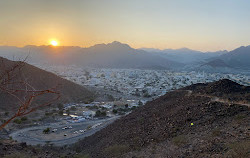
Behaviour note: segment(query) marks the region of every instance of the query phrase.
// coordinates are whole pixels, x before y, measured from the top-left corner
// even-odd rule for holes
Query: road
[[[14,141],[15,140],[19,142],[25,142],[30,145],[39,145],[37,144],[43,145],[48,143],[52,144],[56,146],[62,146],[75,143],[76,142],[80,139],[82,139],[95,133],[105,127],[109,124],[113,122],[121,116],[115,116],[115,117],[104,119],[96,120],[92,120],[79,123],[70,123],[64,124],[52,123],[47,125],[43,125],[34,127],[25,128],[14,132],[10,134],[10,135]],[[56,129],[58,130],[55,132],[51,132],[48,134],[43,134],[43,130],[47,128],[50,128],[51,130]],[[62,129],[67,126],[67,127],[71,126],[73,128],[69,129]],[[79,132],[83,130],[85,130],[85,132]]]

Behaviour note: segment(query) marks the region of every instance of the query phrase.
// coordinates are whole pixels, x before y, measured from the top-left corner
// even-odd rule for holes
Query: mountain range
[[[204,52],[193,50],[187,48],[177,49],[167,49],[163,50],[148,48],[135,49],[130,47],[131,46],[116,41],[106,44],[99,44],[86,48],[67,46],[60,46],[56,47],[50,46],[27,46],[20,48],[16,47],[0,46],[0,56],[10,59],[19,60],[28,56],[27,63],[52,64],[65,64],[63,65],[73,64],[81,66],[86,66],[106,68],[128,68],[151,69],[185,70],[209,71],[230,72],[230,71],[249,70],[250,52],[250,46],[243,46],[231,51]]]

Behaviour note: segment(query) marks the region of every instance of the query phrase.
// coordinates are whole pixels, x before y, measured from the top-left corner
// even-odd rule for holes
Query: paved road
[[[111,118],[99,120],[86,121],[81,123],[71,123],[60,125],[56,123],[54,123],[46,125],[39,126],[26,128],[16,131],[10,134],[11,137],[19,142],[26,142],[27,144],[34,145],[40,144],[43,145],[49,142],[49,143],[54,145],[57,146],[61,146],[75,143],[76,142],[80,139],[82,139],[95,133],[105,127],[109,124],[113,122],[121,116],[116,116]],[[58,130],[54,133],[47,134],[43,134],[43,130],[47,128],[49,128],[48,127],[52,129],[56,129]],[[72,126],[72,129],[61,129],[66,126]],[[86,130],[85,132],[81,133],[79,131],[82,130]],[[64,134],[68,134],[65,137]],[[76,131],[79,133],[74,133]]]

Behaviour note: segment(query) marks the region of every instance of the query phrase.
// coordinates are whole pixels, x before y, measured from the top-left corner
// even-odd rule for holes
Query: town
[[[250,85],[250,77],[246,75],[240,74],[224,74],[216,73],[194,72],[196,71],[188,72],[176,72],[168,70],[151,70],[133,69],[129,69],[93,68],[82,68],[74,65],[68,66],[45,66],[37,65],[41,68],[54,73],[59,76],[90,88],[91,89],[98,89],[100,94],[104,91],[110,100],[116,100],[125,101],[130,99],[140,101],[144,103],[149,100],[156,98],[163,95],[167,92],[173,90],[197,83],[203,83],[210,82],[222,79],[227,78],[238,83],[246,86]]]

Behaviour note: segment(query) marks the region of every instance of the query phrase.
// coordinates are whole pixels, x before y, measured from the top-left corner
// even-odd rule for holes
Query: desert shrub
[[[57,106],[59,110],[63,110],[64,106],[63,104],[59,103]]]
[[[22,116],[21,121],[25,121],[29,119],[27,117],[23,117]]]
[[[8,116],[9,114],[9,112],[5,112],[5,114],[3,115]]]
[[[136,109],[138,107],[134,106],[132,107],[131,108],[132,111]]]
[[[87,130],[90,130],[92,127],[90,124],[87,128]]]
[[[172,142],[177,146],[181,146],[187,143],[187,139],[186,136],[182,135],[181,135],[174,137],[172,140]]]
[[[45,134],[48,134],[50,132],[50,128],[47,128],[43,130],[44,135]]]
[[[104,111],[97,110],[95,116],[96,117],[105,117],[106,116],[106,112]]]
[[[69,109],[73,111],[77,110],[78,109],[74,106],[73,106]]]
[[[63,110],[61,110],[57,113],[62,116],[63,114]]]
[[[66,111],[67,115],[70,115],[70,109],[67,109]]]
[[[121,155],[129,151],[129,146],[127,145],[113,145],[111,146],[110,146],[104,149],[104,153],[111,156],[115,156],[116,157]]]
[[[2,120],[1,118],[1,122],[4,123],[6,122],[6,120]]]
[[[15,119],[14,122],[14,123],[19,124],[23,123],[21,122],[23,121],[19,119]]]
[[[50,116],[54,113],[48,112],[47,112],[46,111],[45,116]]]
[[[141,106],[144,104],[139,100],[138,105]]]
[[[115,114],[117,114],[118,111],[115,109],[114,108],[112,112]]]
[[[109,101],[115,101],[115,99],[112,95],[108,94],[107,96]]]

